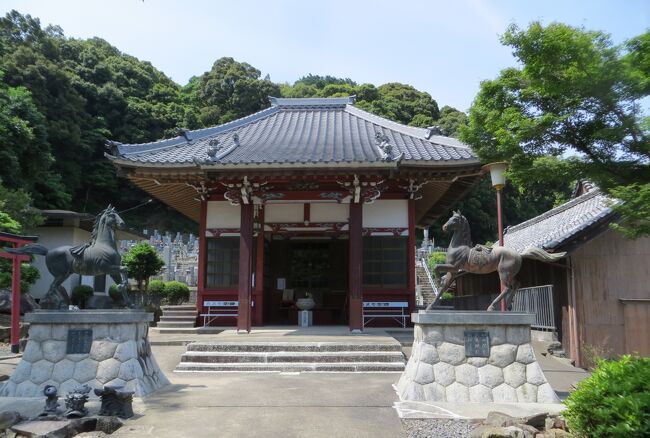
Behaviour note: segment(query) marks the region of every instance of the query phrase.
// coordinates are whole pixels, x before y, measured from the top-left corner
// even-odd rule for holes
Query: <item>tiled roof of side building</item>
[[[589,191],[563,204],[527,221],[508,228],[504,236],[504,245],[515,249],[520,252],[529,247],[537,247],[547,250],[554,250],[570,240],[581,232],[613,215],[612,207],[613,203],[619,202],[608,197],[596,188],[591,187]]]
[[[118,144],[110,158],[139,165],[188,165],[199,164],[204,166],[266,164],[277,164],[284,165],[354,163],[378,164],[396,161],[419,163],[430,165],[447,164],[478,163],[478,159],[468,146],[453,138],[436,135],[426,129],[406,126],[369,113],[352,105],[352,98],[271,98],[272,106],[249,116],[221,125],[200,130],[186,131],[177,137],[145,144]]]

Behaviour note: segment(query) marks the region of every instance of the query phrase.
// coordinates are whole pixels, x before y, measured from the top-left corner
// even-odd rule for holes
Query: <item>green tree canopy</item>
[[[132,247],[122,258],[123,263],[128,269],[128,276],[138,281],[138,289],[141,293],[147,290],[150,277],[160,273],[165,264],[154,248],[148,242],[141,242]]]
[[[198,122],[200,126],[207,126],[224,123],[246,116],[269,106],[268,96],[280,95],[280,88],[268,79],[261,79],[261,72],[249,64],[236,61],[228,56],[217,60],[213,65],[211,70],[198,77],[193,77],[183,91],[188,95],[188,100],[198,111]]]
[[[461,127],[461,139],[470,144],[484,161],[508,160],[511,164],[510,174],[515,180],[523,181],[550,161],[545,157],[574,154],[571,160],[554,161],[545,173],[545,180],[550,181],[570,175],[570,179],[589,178],[607,192],[633,202],[650,191],[620,189],[635,184],[640,188],[650,183],[650,152],[647,121],[643,119],[639,101],[647,95],[648,54],[642,52],[649,42],[647,33],[622,47],[614,45],[608,35],[556,23],[544,27],[537,21],[524,30],[511,25],[501,39],[504,44],[510,46],[521,66],[503,70],[496,79],[482,82],[480,90],[470,110],[468,127]],[[639,226],[639,219],[627,221],[625,206],[618,208],[624,217],[620,227],[625,228],[630,236],[642,235],[645,228]],[[650,197],[643,200],[646,220],[650,221]],[[551,171],[563,169],[560,175]]]

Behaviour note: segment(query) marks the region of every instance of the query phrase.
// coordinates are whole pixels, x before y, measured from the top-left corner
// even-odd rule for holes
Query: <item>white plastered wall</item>
[[[239,229],[241,222],[241,207],[237,205],[235,206],[231,205],[228,201],[208,201],[207,206],[206,229],[215,228],[234,228]]]
[[[265,206],[264,219],[264,223],[290,223],[303,222],[304,218],[304,203],[270,203]]]
[[[349,204],[329,203],[312,203],[310,206],[310,222],[348,222],[349,218]]]
[[[375,202],[363,205],[363,228],[408,228],[408,200],[376,200]]]

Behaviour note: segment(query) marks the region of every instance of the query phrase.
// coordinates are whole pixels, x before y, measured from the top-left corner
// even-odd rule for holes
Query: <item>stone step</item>
[[[158,322],[157,326],[161,328],[173,328],[194,327],[194,320],[190,321],[176,321],[172,322],[164,321],[158,321]]]
[[[162,311],[169,310],[191,310],[196,311],[197,309],[195,305],[191,304],[188,304],[184,305],[167,305],[161,306]]]
[[[151,332],[163,334],[217,334],[222,332],[226,328],[222,327],[151,327],[150,330]],[[189,341],[184,343],[180,345],[185,345],[191,342]],[[154,345],[154,340],[151,338],[151,344]]]
[[[382,362],[374,363],[370,362],[328,363],[283,363],[279,362],[273,363],[211,363],[181,362],[173,372],[400,372],[404,371],[404,362]]]
[[[167,321],[171,322],[178,321],[184,321],[188,322],[191,321],[195,321],[196,317],[192,315],[188,316],[177,316],[167,315],[163,313],[163,314],[160,319],[162,321]]]
[[[330,352],[353,351],[362,351],[401,352],[401,347],[399,343],[356,343],[334,342],[269,342],[225,342],[211,343],[196,342],[187,345],[187,352],[293,352]]]
[[[167,311],[163,311],[163,316],[195,316],[199,313],[195,311],[197,310],[189,311],[191,310],[165,310]]]
[[[336,352],[324,352],[318,351],[316,352],[187,352],[182,355],[181,362],[200,363],[350,363],[364,363],[368,362],[373,363],[396,363],[404,360],[404,355],[400,352],[390,352],[374,351],[352,352],[348,351]]]

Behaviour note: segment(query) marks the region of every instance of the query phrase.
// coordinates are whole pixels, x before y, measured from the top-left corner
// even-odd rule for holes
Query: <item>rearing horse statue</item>
[[[461,270],[470,273],[484,274],[497,271],[501,282],[504,288],[486,310],[493,311],[495,307],[501,300],[505,299],[506,308],[510,307],[514,295],[520,284],[515,277],[520,270],[523,258],[533,259],[548,262],[556,261],[564,257],[567,253],[549,253],[540,248],[532,247],[527,248],[520,254],[515,250],[507,247],[497,246],[491,248],[481,245],[472,246],[470,228],[467,220],[459,211],[455,211],[451,217],[442,227],[443,231],[453,231],[452,238],[446,254],[446,263],[433,266],[436,273],[446,272],[442,286],[435,300],[427,307],[428,311],[437,303],[442,293],[448,289],[455,278],[452,274]]]
[[[49,250],[41,244],[32,244],[16,249],[7,248],[6,251],[13,253],[43,255],[49,272],[53,275],[54,279],[46,295],[40,302],[43,308],[68,308],[69,298],[67,293],[61,285],[72,273],[91,276],[107,274],[117,283],[125,304],[130,307],[132,306],[127,290],[127,268],[121,265],[121,257],[118,251],[114,230],[124,228],[125,224],[114,208],[110,205],[96,217],[90,241],[84,244],[76,246],[65,245]]]

